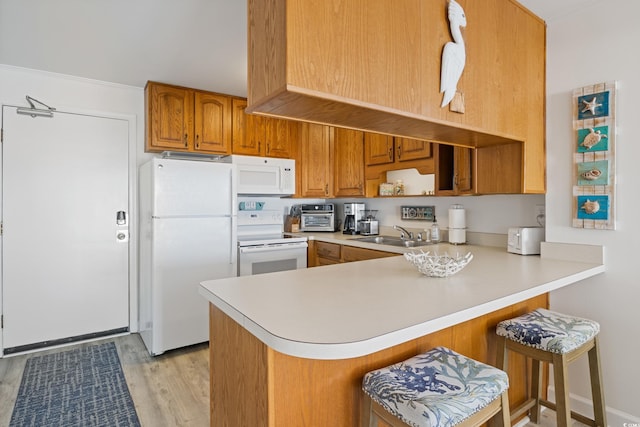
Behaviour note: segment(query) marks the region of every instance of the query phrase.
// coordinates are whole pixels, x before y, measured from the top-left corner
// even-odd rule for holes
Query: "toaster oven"
[[[336,231],[336,224],[335,213],[333,204],[302,204],[300,207],[300,231],[313,232],[332,232]]]

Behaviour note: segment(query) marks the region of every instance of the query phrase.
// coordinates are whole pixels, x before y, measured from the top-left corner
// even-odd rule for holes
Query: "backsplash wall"
[[[239,197],[238,202],[252,200],[265,202],[264,209],[280,211],[284,214],[288,213],[292,205],[306,203],[334,203],[338,217],[342,220],[342,205],[346,202],[356,201],[365,203],[367,209],[373,209],[378,210],[377,217],[381,226],[401,225],[407,228],[416,228],[423,229],[430,226],[431,222],[423,221],[401,220],[400,207],[406,205],[422,206],[427,205],[434,206],[437,219],[441,227],[446,228],[448,224],[448,209],[453,204],[461,204],[466,210],[467,231],[472,232],[506,234],[509,227],[514,226],[532,226],[537,225],[535,212],[538,205],[544,206],[545,200],[544,195],[492,195],[490,196],[439,197],[424,197],[376,198],[328,199],[310,199],[263,197]]]

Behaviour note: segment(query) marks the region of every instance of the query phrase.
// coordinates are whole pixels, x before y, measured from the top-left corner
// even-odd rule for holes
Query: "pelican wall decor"
[[[450,30],[453,40],[452,42],[447,42],[444,47],[442,56],[441,79],[440,92],[444,94],[441,107],[444,107],[452,101],[457,91],[457,84],[462,74],[466,60],[465,45],[461,30],[462,27],[466,27],[466,18],[463,8],[454,0],[449,0],[448,9],[448,15]],[[451,107],[452,111],[464,112],[464,101],[461,99],[456,107]]]

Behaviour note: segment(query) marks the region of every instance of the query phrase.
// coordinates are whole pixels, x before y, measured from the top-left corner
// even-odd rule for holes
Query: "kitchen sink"
[[[362,242],[373,243],[401,247],[417,247],[424,246],[432,244],[431,242],[422,241],[406,239],[402,239],[396,236],[387,236],[380,235],[376,236],[370,236],[353,239],[354,240]]]

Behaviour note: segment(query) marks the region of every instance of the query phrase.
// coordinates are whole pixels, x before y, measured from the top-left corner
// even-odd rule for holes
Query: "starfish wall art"
[[[573,97],[575,144],[573,159],[574,176],[573,195],[573,226],[579,228],[602,229],[615,229],[615,106],[616,82],[587,86],[574,90]]]

